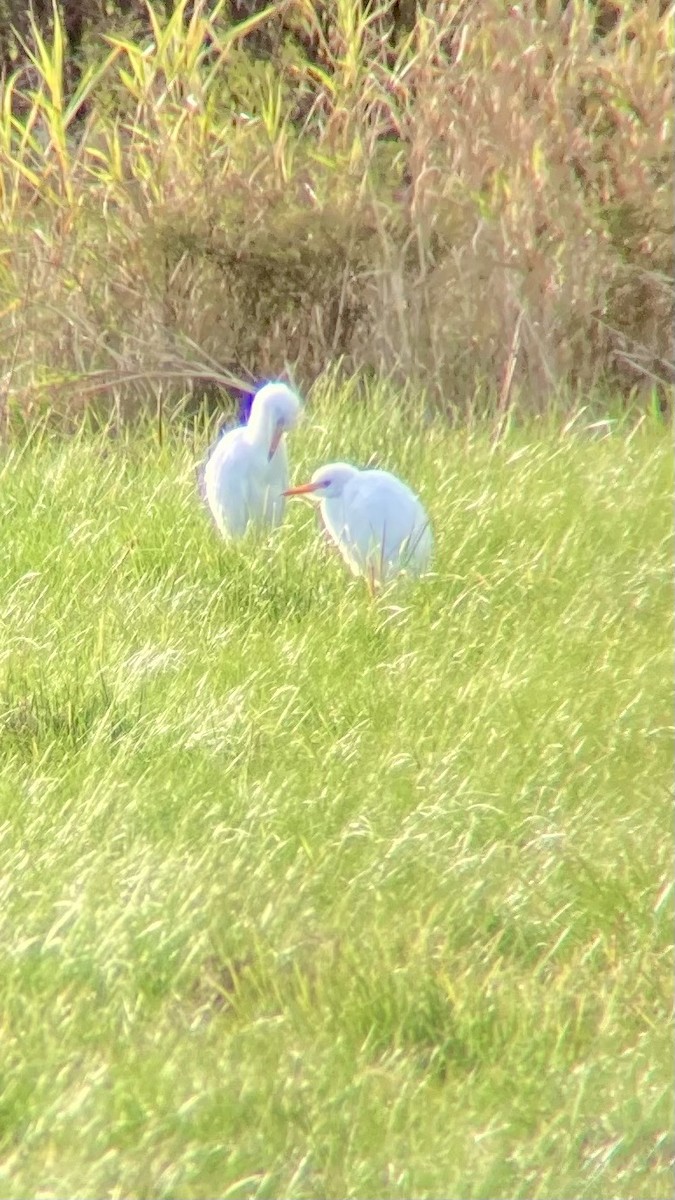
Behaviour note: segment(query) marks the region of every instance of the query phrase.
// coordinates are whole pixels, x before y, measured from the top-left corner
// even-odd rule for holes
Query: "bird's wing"
[[[289,485],[289,471],[286,449],[282,439],[271,461],[266,461],[251,477],[251,505],[255,511],[256,519],[276,526],[282,521],[286,506],[286,499],[282,493]]]
[[[243,535],[248,521],[250,496],[250,448],[242,433],[242,428],[229,431],[218,441],[204,468],[204,488],[206,501],[218,526],[222,531],[235,537]]]
[[[399,479],[387,472],[375,470],[359,474],[350,485],[345,510],[348,514],[351,535],[357,543],[362,556],[369,556],[376,548],[384,560],[397,559],[404,548],[404,559],[409,555],[414,558],[423,541],[426,546],[429,536],[427,515],[418,497]]]

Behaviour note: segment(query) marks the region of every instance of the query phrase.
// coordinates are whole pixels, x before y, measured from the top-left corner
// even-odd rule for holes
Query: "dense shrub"
[[[233,24],[230,9],[181,4],[168,19],[151,9],[101,17],[83,32],[77,79],[63,69],[70,50],[59,21],[46,40],[34,20],[23,41],[23,58],[5,82],[0,137],[0,339],[8,412],[47,404],[72,409],[101,394],[105,404],[135,405],[155,395],[160,376],[174,397],[185,390],[184,372],[207,376],[215,359],[223,378],[241,381],[291,368],[305,385],[331,363],[410,379],[453,413],[481,403],[544,405],[552,395],[607,387],[623,394],[668,387],[671,378],[672,260],[672,15],[651,2],[599,7],[590,3],[430,3],[419,9],[345,0],[317,5],[296,1]]]

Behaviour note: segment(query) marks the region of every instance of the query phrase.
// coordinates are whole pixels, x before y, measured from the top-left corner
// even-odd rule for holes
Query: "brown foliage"
[[[560,391],[668,387],[672,377],[671,23],[661,4],[524,3],[507,9],[495,0],[430,3],[413,18],[411,7],[352,3],[313,5],[298,0],[264,21],[254,15],[232,30],[232,14],[182,8],[165,27],[147,10],[153,41],[112,36],[109,58],[89,61],[73,90],[62,92],[67,46],[41,44],[33,25],[33,80],[20,71],[8,85],[0,151],[0,203],[5,234],[0,263],[0,310],[8,394],[22,404],[40,395],[84,398],[111,378],[134,380],[114,394],[138,396],[154,373],[171,375],[185,339],[244,379],[281,372],[289,363],[305,384],[339,358],[347,370],[372,370],[414,381],[450,410],[515,394],[535,408]],[[264,61],[251,55],[242,40],[263,34]]]

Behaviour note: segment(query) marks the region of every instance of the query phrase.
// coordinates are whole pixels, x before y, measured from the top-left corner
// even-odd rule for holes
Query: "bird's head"
[[[346,463],[334,463],[323,466],[316,471],[308,483],[287,489],[283,494],[287,496],[303,496],[318,501],[325,499],[337,498],[341,496],[345,487],[358,473],[358,469]]]
[[[268,383],[258,390],[253,399],[248,424],[253,434],[265,439],[268,446],[268,460],[273,458],[283,434],[294,427],[300,418],[303,406],[299,396],[286,384],[278,381]]]

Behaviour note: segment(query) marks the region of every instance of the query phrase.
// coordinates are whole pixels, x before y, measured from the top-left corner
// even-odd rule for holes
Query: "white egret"
[[[286,505],[284,494],[289,482],[288,460],[283,435],[295,426],[301,415],[302,404],[298,396],[284,383],[271,381],[258,390],[253,399],[247,423],[222,433],[209,455],[203,473],[203,487],[204,497],[223,536],[234,539],[241,537],[250,525],[257,527],[280,525]]]
[[[364,575],[371,591],[401,573],[418,575],[428,568],[433,550],[433,538],[428,516],[420,500],[410,488],[394,475],[386,471],[374,469],[361,470],[347,463],[336,463],[323,466],[315,472],[309,483],[285,489],[285,496],[305,496],[318,502],[326,531],[354,575]]]

